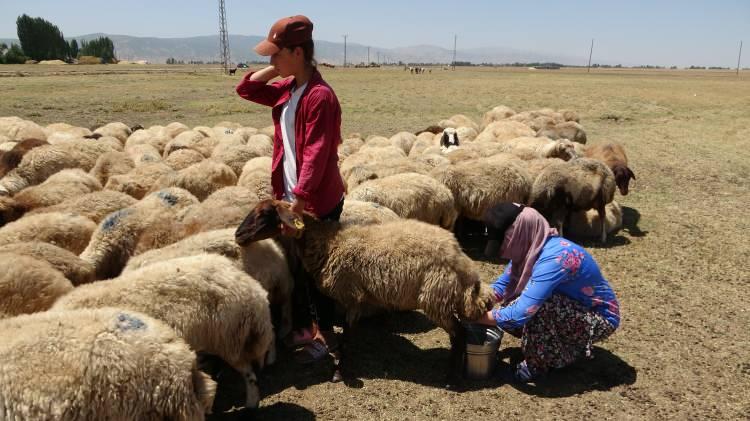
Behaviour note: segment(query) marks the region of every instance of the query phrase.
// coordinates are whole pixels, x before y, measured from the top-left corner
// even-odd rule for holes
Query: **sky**
[[[588,57],[591,39],[595,39],[592,62],[689,66],[694,65],[736,67],[740,40],[744,40],[742,67],[750,67],[750,0],[604,0],[532,1],[528,2],[499,0],[451,2],[440,0],[317,1],[266,1],[226,0],[228,33],[242,35],[266,35],[273,22],[284,15],[305,14],[315,23],[314,39],[343,43],[343,35],[347,34],[347,42],[383,48],[403,47],[427,44],[453,49],[454,33],[457,37],[458,60],[461,48],[501,47],[579,57]],[[17,38],[15,20],[22,13],[52,21],[68,37],[100,32],[109,34],[162,37],[182,37],[217,34],[219,29],[218,0],[130,0],[126,1],[88,0],[0,0],[0,38]]]

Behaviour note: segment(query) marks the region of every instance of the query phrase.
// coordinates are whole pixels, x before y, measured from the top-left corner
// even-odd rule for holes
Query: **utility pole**
[[[377,60],[379,66],[380,64],[380,52],[377,52]]]
[[[223,72],[226,74],[229,74],[230,57],[230,53],[228,43],[228,37],[226,20],[225,5],[225,0],[219,0],[220,28],[220,48],[222,63]]]
[[[457,36],[458,35],[454,34],[454,46],[453,53],[452,70],[456,71],[455,70],[456,62],[456,50],[457,40]]]
[[[370,61],[370,48],[368,45],[367,50],[367,64],[369,67]]]
[[[344,41],[344,60],[343,67],[346,67],[347,60],[347,40],[348,34],[344,34],[346,35],[343,35]]]
[[[739,76],[740,64],[742,48],[742,41],[741,39],[739,50],[738,60],[737,69],[737,76]]]
[[[591,72],[590,71],[591,61],[593,49],[594,39],[592,38],[590,50],[590,53],[587,68],[587,73]]]

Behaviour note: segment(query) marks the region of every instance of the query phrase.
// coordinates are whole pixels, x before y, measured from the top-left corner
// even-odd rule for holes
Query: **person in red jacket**
[[[344,185],[339,171],[337,149],[340,142],[341,109],[334,91],[322,78],[316,67],[312,35],[313,24],[307,17],[299,15],[280,19],[272,27],[267,37],[254,48],[260,56],[270,56],[271,65],[259,71],[246,74],[236,88],[239,97],[271,108],[275,128],[272,162],[272,185],[274,198],[291,202],[291,210],[299,215],[304,211],[314,214],[321,220],[338,220],[343,209]],[[298,272],[296,290],[307,290],[313,305],[311,309],[316,323],[307,335],[298,333],[297,337],[314,337],[305,347],[302,360],[313,361],[323,358],[337,346],[333,332],[334,302],[310,285],[309,275]],[[269,83],[279,75],[284,79]],[[306,306],[294,305],[297,311]]]

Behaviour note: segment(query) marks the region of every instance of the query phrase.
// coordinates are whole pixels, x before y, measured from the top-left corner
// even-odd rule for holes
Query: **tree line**
[[[0,43],[0,64],[22,64],[29,60],[61,60],[69,62],[84,56],[97,57],[101,63],[111,63],[116,61],[114,45],[111,39],[107,37],[101,37],[88,41],[82,41],[80,47],[76,38],[66,41],[62,33],[56,25],[40,17],[33,17],[23,14],[16,19],[17,33],[20,45]]]

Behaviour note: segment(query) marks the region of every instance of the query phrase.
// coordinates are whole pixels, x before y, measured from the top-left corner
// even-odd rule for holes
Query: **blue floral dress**
[[[619,326],[620,320],[619,304],[613,291],[592,256],[582,247],[559,236],[548,237],[533,268],[531,278],[519,297],[507,306],[493,310],[493,316],[500,328],[521,337],[522,352],[530,369],[536,372],[544,372],[551,368],[564,367],[582,356],[590,356],[591,344],[607,337]],[[501,300],[510,280],[511,262],[503,273],[491,286]]]

